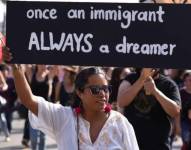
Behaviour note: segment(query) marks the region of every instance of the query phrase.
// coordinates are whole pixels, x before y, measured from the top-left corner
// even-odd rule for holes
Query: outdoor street
[[[14,115],[15,120],[14,118],[12,125],[13,126],[13,130],[11,134],[11,141],[7,142],[3,141],[5,140],[4,134],[3,136],[3,133],[0,134],[0,150],[29,150],[31,149],[27,149],[22,146],[21,142],[23,134],[24,120],[22,119],[18,119],[18,117],[16,113]],[[46,137],[46,150],[57,150],[57,149],[56,145],[54,141],[48,137]]]

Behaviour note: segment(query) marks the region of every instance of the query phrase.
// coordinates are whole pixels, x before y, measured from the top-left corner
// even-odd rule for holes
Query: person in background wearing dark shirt
[[[56,87],[56,91],[55,93],[56,97],[55,99],[60,102],[61,105],[66,106],[72,106],[70,105],[74,102],[72,102],[72,97],[74,90],[75,87],[74,82],[79,69],[77,66],[64,66],[63,68],[64,74],[64,76],[63,81],[57,83]]]
[[[170,79],[160,74],[158,69],[145,68],[143,69],[137,69],[137,72],[128,75],[125,79],[121,84],[119,88],[118,97],[118,104],[120,107],[124,107],[124,114],[133,125],[140,149],[143,150],[170,150],[170,143],[169,139],[171,132],[172,124],[172,120],[175,116],[179,115],[181,107],[180,97],[179,91],[177,85]]]
[[[53,84],[49,82],[48,73],[49,73],[48,69],[46,65],[38,65],[37,64],[36,69],[32,77],[30,87],[31,85],[32,92],[36,94],[41,96],[46,99],[50,99],[48,98],[50,91],[50,85]],[[31,149],[34,150],[44,150],[45,148],[45,134],[39,130],[34,129],[31,127],[30,126],[30,131]]]
[[[114,68],[112,72],[111,77],[110,84],[112,89],[112,93],[110,94],[109,103],[111,103],[112,107],[112,109],[116,110],[120,111],[121,110],[118,110],[117,101],[117,99],[118,89],[121,82],[131,71],[129,68],[125,68],[119,67],[118,68]]]
[[[2,91],[0,91],[0,95],[4,98],[5,98],[7,102],[5,108],[5,115],[7,122],[8,129],[11,134],[12,126],[12,114],[15,109],[16,111],[15,103],[17,99],[17,96],[14,84],[14,82],[13,78],[9,76],[10,72],[10,68],[6,65],[5,64],[1,64],[0,67],[0,71],[1,69],[4,79],[5,77],[6,83],[8,86],[8,88],[6,90]]]
[[[183,77],[184,83],[184,88],[181,89],[180,92],[182,103],[181,120],[182,137],[183,143],[182,150],[190,150],[191,148],[191,72],[186,72]]]

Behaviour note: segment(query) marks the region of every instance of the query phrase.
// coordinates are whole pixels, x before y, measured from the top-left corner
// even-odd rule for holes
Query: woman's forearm
[[[14,79],[16,91],[18,95],[18,96],[20,99],[22,104],[32,112],[36,115],[38,114],[38,105],[36,96],[34,96],[28,83],[26,79],[23,71],[21,65],[14,65],[16,64],[12,65]]]

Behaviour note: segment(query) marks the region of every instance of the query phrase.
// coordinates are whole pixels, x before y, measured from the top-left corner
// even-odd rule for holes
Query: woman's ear
[[[76,90],[76,93],[79,98],[82,99],[82,92],[81,92],[78,90]]]

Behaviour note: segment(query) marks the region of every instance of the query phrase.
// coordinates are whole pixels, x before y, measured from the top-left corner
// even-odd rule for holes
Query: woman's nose
[[[99,93],[100,96],[105,96],[106,94],[104,90],[102,88]]]

